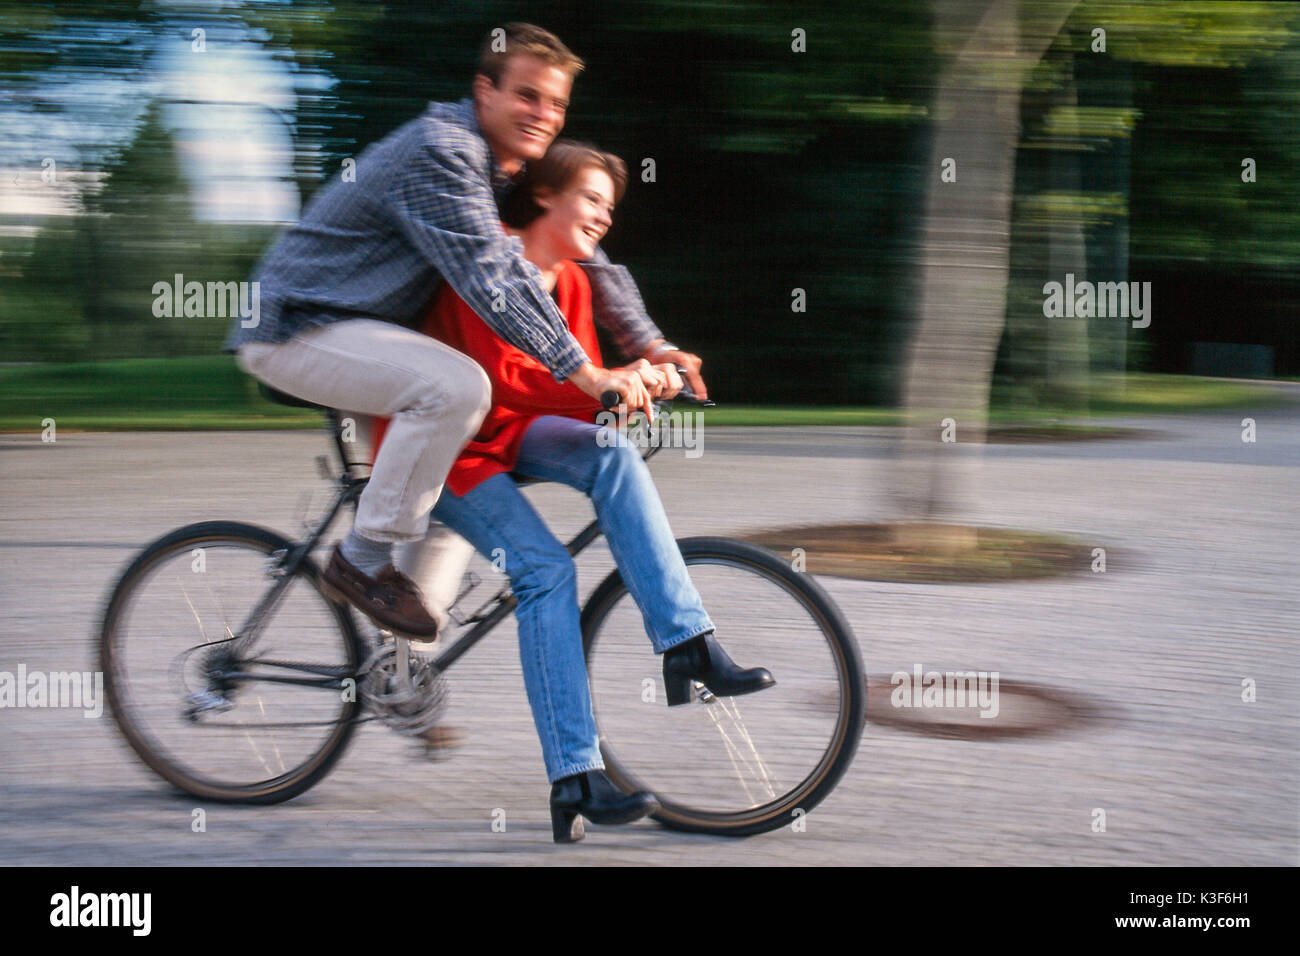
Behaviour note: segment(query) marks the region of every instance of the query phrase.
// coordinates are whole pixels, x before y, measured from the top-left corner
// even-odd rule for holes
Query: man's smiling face
[[[519,54],[506,61],[499,83],[495,85],[483,74],[476,76],[473,89],[479,123],[498,164],[509,173],[515,172],[523,161],[540,159],[563,126],[572,86],[572,77],[564,71],[533,55]]]

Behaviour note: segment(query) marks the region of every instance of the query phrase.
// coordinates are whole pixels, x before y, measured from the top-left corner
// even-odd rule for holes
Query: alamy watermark
[[[78,885],[73,885],[68,893],[56,893],[50,899],[50,926],[67,928],[86,927],[130,927],[134,936],[149,936],[151,931],[151,893],[82,893]]]
[[[893,707],[956,708],[979,707],[981,718],[995,718],[999,711],[998,699],[1000,679],[1000,672],[970,671],[952,672],[924,671],[920,663],[914,665],[912,673],[897,671],[890,677],[894,688],[889,698]]]
[[[98,718],[103,713],[103,672],[56,672],[28,671],[25,664],[19,663],[16,672],[0,671],[0,708],[82,708],[84,718]]]
[[[674,411],[659,415],[653,422],[647,422],[644,416],[639,416],[631,426],[614,411],[602,411],[596,415],[596,424],[601,427],[596,436],[598,447],[624,447],[629,445],[642,449],[649,447],[684,448],[686,458],[699,458],[703,453],[703,415],[698,412]]]
[[[201,282],[184,280],[183,274],[176,273],[171,283],[164,280],[155,283],[151,291],[155,297],[152,308],[154,317],[179,318],[230,318],[238,316],[242,328],[255,328],[260,322],[260,283],[256,281]]]
[[[1151,299],[1151,282],[1110,282],[1094,283],[1083,279],[1076,283],[1074,273],[1066,273],[1065,284],[1051,280],[1043,286],[1043,315],[1048,318],[1072,317],[1085,318],[1096,317],[1131,318],[1133,328],[1145,329],[1150,325]]]

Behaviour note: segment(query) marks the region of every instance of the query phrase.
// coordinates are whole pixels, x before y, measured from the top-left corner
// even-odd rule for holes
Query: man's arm
[[[391,193],[402,231],[428,259],[462,299],[503,339],[538,359],[550,369],[556,381],[563,381],[589,361],[550,296],[544,291],[539,270],[522,256],[522,243],[503,232],[489,183],[455,150],[438,149],[425,142],[417,153],[411,168],[397,178]]]
[[[618,348],[629,357],[644,358],[653,364],[668,363],[683,367],[692,389],[699,398],[707,399],[707,389],[700,373],[702,362],[698,356],[681,350],[667,342],[662,333],[647,314],[642,299],[633,279],[625,267],[613,264],[598,246],[592,258],[579,263],[590,280],[594,320],[614,336]]]

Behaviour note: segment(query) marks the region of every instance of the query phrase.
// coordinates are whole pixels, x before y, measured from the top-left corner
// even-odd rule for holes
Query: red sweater
[[[455,495],[462,496],[490,476],[513,470],[526,429],[540,415],[561,415],[590,422],[601,406],[571,383],[558,383],[541,362],[502,340],[445,282],[424,320],[422,330],[475,360],[483,367],[491,382],[493,404],[474,439],[469,442],[453,465],[445,484]],[[594,364],[602,364],[591,308],[591,290],[587,277],[578,265],[565,259],[559,264],[555,294],[560,312],[565,316],[573,334]],[[376,456],[389,420],[382,417],[375,422],[373,445]]]

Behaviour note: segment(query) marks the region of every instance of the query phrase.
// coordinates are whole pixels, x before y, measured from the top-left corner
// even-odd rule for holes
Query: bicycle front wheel
[[[109,601],[100,638],[100,656],[111,714],[130,745],[148,766],[179,789],[207,801],[268,804],[289,799],[320,781],[341,754],[355,729],[360,643],[348,610],[323,596],[319,568],[306,558],[286,581],[280,563],[293,544],[275,533],[255,526],[226,522],[206,522],[179,529],[148,546],[125,571]]]
[[[598,587],[583,610],[582,621],[592,698],[607,775],[624,790],[652,790],[662,806],[654,818],[672,829],[742,837],[795,823],[829,794],[853,760],[866,717],[866,679],[856,642],[840,611],[817,582],[764,549],[727,539],[693,538],[678,541],[691,577],[715,626],[717,639],[740,667],[766,666],[776,685],[750,695],[730,698],[713,697],[697,682],[689,704],[667,708],[662,678],[662,658],[652,654],[641,615],[617,570]]]

